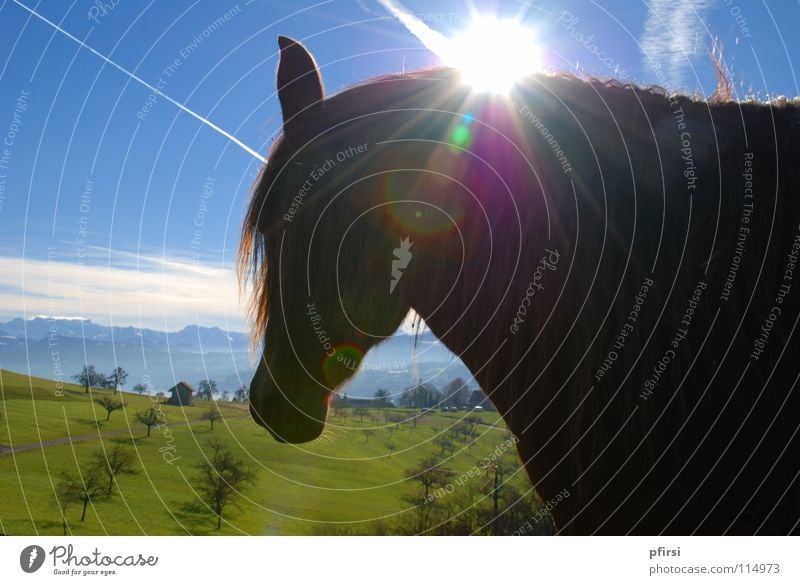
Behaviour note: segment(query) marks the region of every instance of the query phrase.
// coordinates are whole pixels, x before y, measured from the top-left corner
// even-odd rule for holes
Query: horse
[[[505,95],[473,91],[452,68],[440,67],[375,77],[326,98],[318,65],[303,44],[282,36],[276,86],[284,124],[256,181],[245,216],[238,263],[241,278],[251,286],[254,338],[264,346],[250,389],[251,415],[280,442],[299,443],[316,439],[323,430],[330,397],[356,370],[366,351],[393,334],[412,308],[442,343],[463,360],[515,436],[519,455],[539,497],[546,502],[567,492],[551,510],[558,534],[798,534],[800,519],[800,405],[797,322],[800,317],[800,164],[800,106],[794,100],[740,101],[682,96],[658,88],[544,72],[525,77]]]

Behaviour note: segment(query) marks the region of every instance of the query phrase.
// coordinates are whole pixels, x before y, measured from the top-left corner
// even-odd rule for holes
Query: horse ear
[[[278,41],[280,49],[280,56],[277,75],[278,96],[281,105],[284,124],[291,123],[298,114],[320,102],[323,98],[323,88],[320,74],[314,58],[302,44],[288,37],[279,36]]]

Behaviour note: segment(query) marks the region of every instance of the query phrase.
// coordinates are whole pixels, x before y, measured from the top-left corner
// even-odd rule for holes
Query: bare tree
[[[73,379],[85,388],[85,393],[89,393],[91,387],[96,386],[102,386],[105,379],[105,376],[101,373],[97,371],[95,365],[85,365],[80,373],[73,376]]]
[[[101,405],[101,407],[105,409],[107,413],[106,421],[110,420],[110,414],[115,410],[123,408],[123,404],[122,401],[107,396],[103,396],[95,401],[97,403]]]
[[[416,386],[409,388],[401,395],[399,400],[400,406],[408,408],[430,408],[435,406],[441,399],[441,394],[431,383],[421,383]]]
[[[116,367],[108,378],[108,384],[113,390],[114,394],[116,394],[119,388],[125,385],[128,377],[128,373],[121,367]]]
[[[246,484],[252,484],[255,480],[255,472],[233,454],[221,441],[215,439],[209,442],[211,453],[207,460],[197,466],[199,470],[196,480],[198,492],[203,500],[211,509],[217,518],[217,529],[220,529],[224,511],[228,504],[235,503],[235,498]]]
[[[231,400],[231,395],[229,391],[226,390],[222,392],[221,396],[221,400],[226,402]]]
[[[364,416],[370,415],[369,414],[370,410],[365,407],[356,407],[353,411],[353,415],[355,416],[359,416],[360,422],[363,422]]]
[[[509,535],[526,521],[531,520],[535,515],[538,519],[533,523],[538,525],[531,534],[545,534],[552,525],[552,520],[536,513],[537,504],[534,497],[523,494],[503,479],[519,468],[520,462],[512,457],[504,456],[496,459],[494,463],[481,466],[488,480],[482,488],[487,497],[486,503],[492,502],[490,506],[478,507],[478,522],[493,535]]]
[[[455,472],[439,466],[437,458],[429,457],[422,461],[417,467],[405,471],[409,479],[419,483],[419,491],[415,494],[404,498],[410,503],[416,506],[416,516],[412,532],[421,533],[429,529],[433,524],[434,513],[437,508],[437,502],[433,494],[436,489],[445,487]]]
[[[239,402],[247,402],[249,399],[249,388],[245,385],[241,385],[234,393],[234,401]]]
[[[394,442],[388,441],[385,445],[387,449],[390,453],[390,458],[392,455],[397,448]]]
[[[374,393],[374,397],[378,408],[383,408],[389,406],[390,402],[390,395],[388,391],[384,389],[379,389]]]
[[[468,435],[473,435],[478,425],[482,424],[482,420],[479,416],[475,415],[471,415],[465,419],[465,422],[469,424],[469,431]]]
[[[439,452],[443,455],[446,453],[453,453],[455,446],[451,437],[449,434],[443,434],[436,435],[432,441],[433,445],[440,447],[441,451]]]
[[[410,479],[419,483],[422,488],[422,500],[426,501],[430,499],[432,490],[436,488],[445,486],[447,482],[454,472],[448,469],[439,466],[439,461],[433,457],[429,457],[421,461],[417,467],[406,470],[406,474]]]
[[[407,418],[401,413],[393,413],[388,416],[388,422],[395,424],[394,429],[400,429],[400,424],[404,424]]]
[[[92,502],[107,497],[105,481],[102,469],[96,466],[91,466],[82,475],[64,472],[56,489],[59,504],[65,511],[67,503],[74,502],[82,504],[82,512],[80,521],[84,523],[88,504]]]
[[[199,418],[202,420],[206,420],[210,422],[211,430],[212,432],[214,429],[214,423],[217,421],[222,420],[222,416],[220,412],[215,408],[211,408],[203,413]]]
[[[197,394],[198,398],[209,400],[213,400],[213,395],[217,392],[217,384],[215,380],[211,379],[206,379],[198,382],[198,390]]]
[[[153,406],[148,409],[136,413],[137,420],[147,427],[147,437],[150,437],[151,428],[158,423],[162,416],[160,411]]]
[[[365,443],[369,443],[369,438],[375,434],[375,431],[372,429],[365,429],[361,432],[363,432],[365,439]]]
[[[466,406],[469,400],[469,391],[466,383],[463,378],[457,377],[444,386],[442,391],[443,395],[443,403],[449,406],[460,407]]]
[[[454,437],[462,436],[463,440],[466,441],[469,437],[472,427],[467,421],[462,420],[455,424],[450,431]]]
[[[107,495],[111,496],[114,482],[117,476],[124,474],[135,475],[137,471],[135,463],[136,459],[132,450],[121,445],[117,445],[107,450],[99,449],[93,453],[93,464],[104,472],[108,478]]]

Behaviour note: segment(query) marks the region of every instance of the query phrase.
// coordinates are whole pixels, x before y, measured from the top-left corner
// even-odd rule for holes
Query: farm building
[[[346,394],[342,395],[335,393],[332,398],[332,405],[340,407],[380,407],[380,401],[373,398],[363,397],[348,397]],[[393,406],[389,400],[386,406]]]
[[[472,409],[479,406],[487,410],[495,410],[494,406],[483,391],[480,389],[476,389],[471,392],[470,397],[468,403],[469,408]]]
[[[197,391],[191,385],[183,380],[168,390],[171,395],[166,403],[171,405],[182,406],[191,406],[193,394]]]

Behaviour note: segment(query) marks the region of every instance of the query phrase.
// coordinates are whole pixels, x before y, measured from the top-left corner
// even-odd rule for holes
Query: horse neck
[[[416,289],[426,297],[412,304],[434,334],[467,365],[483,389],[490,397],[514,432],[522,433],[530,419],[526,401],[517,401],[538,376],[537,368],[531,366],[538,361],[536,352],[541,343],[532,349],[539,335],[544,312],[526,308],[523,321],[514,327],[525,293],[526,285],[511,286],[505,301],[499,301],[491,291],[476,291],[470,287],[456,287],[441,306],[434,307],[435,299],[442,299],[448,291],[436,291],[437,282],[447,282],[447,276],[456,277],[445,268],[439,266],[438,279]],[[533,263],[520,271],[530,275],[536,271],[538,263]]]
[[[433,333],[466,364],[483,390],[487,393],[520,443],[519,447],[531,477],[542,477],[559,464],[563,445],[551,441],[575,406],[577,397],[561,390],[552,380],[567,380],[574,361],[562,359],[554,365],[549,364],[563,333],[555,324],[572,322],[566,314],[551,315],[560,294],[559,306],[579,306],[579,301],[562,288],[569,270],[571,247],[569,240],[575,232],[573,193],[566,170],[525,110],[514,101],[503,135],[512,136],[519,151],[505,147],[501,139],[487,144],[472,144],[472,150],[503,178],[485,186],[486,175],[456,174],[480,199],[480,205],[466,210],[458,230],[425,248],[422,242],[416,245],[408,302],[423,318]],[[552,113],[547,122],[576,160],[592,156],[577,136],[579,130]],[[560,471],[536,486],[542,496],[555,495],[566,483]],[[584,275],[572,274],[570,283],[582,279]],[[451,251],[460,250],[463,245],[463,260]],[[480,128],[476,130],[476,140],[480,140]],[[443,205],[441,194],[435,204]],[[471,158],[470,165],[481,166]]]
[[[510,220],[509,210],[502,206],[483,205],[487,218],[476,212],[464,214],[468,218],[478,218],[473,222],[466,220],[445,239],[434,242],[426,249],[419,247],[415,252],[409,303],[423,318],[433,333],[464,362],[501,413],[513,432],[522,435],[531,419],[532,404],[540,402],[524,392],[538,378],[542,340],[532,349],[556,297],[563,265],[565,248],[547,237],[547,229],[541,216],[523,208],[519,210],[519,220]],[[526,297],[534,289],[536,302],[527,302]],[[519,200],[531,199],[527,192]]]

